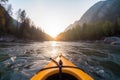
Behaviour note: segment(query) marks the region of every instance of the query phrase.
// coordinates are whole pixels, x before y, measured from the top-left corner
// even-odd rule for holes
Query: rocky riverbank
[[[33,42],[34,40],[25,39],[21,39],[10,35],[8,36],[0,36],[0,42]]]

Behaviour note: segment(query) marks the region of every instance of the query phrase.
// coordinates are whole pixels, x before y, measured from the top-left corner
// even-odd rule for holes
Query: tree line
[[[28,17],[26,11],[21,9],[19,9],[16,13],[17,20],[16,18],[16,20],[11,17],[12,15],[12,8],[11,4],[5,4],[9,1],[7,0],[0,0],[0,36],[9,35],[13,35],[18,38],[25,39],[40,40],[49,40],[53,39],[40,28],[34,24],[32,20]],[[6,8],[3,6],[7,6]]]
[[[98,40],[106,38],[104,37],[115,36],[120,36],[120,18],[119,18],[115,21],[117,22],[109,21],[103,21],[105,22],[101,21],[93,23],[87,23],[89,24],[84,23],[81,27],[79,24],[74,27],[75,28],[70,29],[67,31],[60,33],[56,38],[56,40],[70,41],[81,40]]]

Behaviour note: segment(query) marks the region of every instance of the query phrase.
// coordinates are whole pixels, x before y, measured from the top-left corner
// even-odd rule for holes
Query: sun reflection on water
[[[53,47],[57,46],[57,42],[56,41],[52,41],[51,44],[52,48]]]
[[[59,52],[58,53],[57,42],[56,41],[52,41],[51,44],[52,49],[51,52],[51,57],[56,57],[57,56]]]

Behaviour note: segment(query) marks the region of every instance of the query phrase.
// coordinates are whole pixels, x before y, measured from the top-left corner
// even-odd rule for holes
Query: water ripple
[[[0,80],[29,80],[35,73],[41,69],[47,64],[49,63],[49,59],[50,57],[52,58],[56,57],[59,53],[63,53],[63,55],[80,68],[86,72],[90,75],[96,80],[120,80],[119,67],[120,69],[120,46],[116,46],[105,44],[94,43],[76,42],[61,42],[49,41],[45,41],[47,42],[43,42],[25,43],[0,43]]]

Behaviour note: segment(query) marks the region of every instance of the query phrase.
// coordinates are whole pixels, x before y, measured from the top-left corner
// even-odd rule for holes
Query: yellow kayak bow
[[[50,59],[52,60],[42,69],[31,78],[31,80],[94,80],[94,79],[77,67],[71,62],[62,55],[60,55],[54,59]]]

